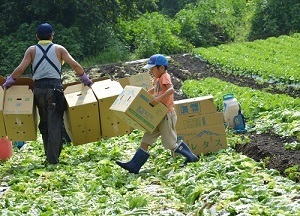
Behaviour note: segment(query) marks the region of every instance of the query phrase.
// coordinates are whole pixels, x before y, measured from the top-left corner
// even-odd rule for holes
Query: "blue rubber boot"
[[[140,148],[139,148],[131,160],[131,161],[125,163],[117,160],[116,163],[124,169],[128,170],[131,173],[138,174],[140,169],[145,163],[148,159],[150,155],[149,154],[149,153],[144,150]]]
[[[184,156],[185,158],[186,156],[186,161],[180,166],[185,166],[187,163],[191,162],[195,162],[199,160],[199,159],[196,155],[192,153],[188,146],[182,141],[181,142],[176,148],[174,151],[176,153],[178,153]]]

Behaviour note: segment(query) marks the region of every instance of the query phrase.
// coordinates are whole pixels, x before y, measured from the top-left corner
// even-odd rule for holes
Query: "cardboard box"
[[[34,96],[31,88],[33,85],[33,81],[29,78],[18,78],[15,85],[11,86],[10,88],[5,91],[5,95],[4,106],[3,112],[5,125],[8,138],[12,141],[35,141],[37,138],[37,111],[36,107],[34,103]]]
[[[164,104],[160,103],[155,106],[150,105],[150,102],[154,97],[144,89],[145,88],[132,86],[127,85],[122,92],[117,98],[114,102],[110,108],[113,111],[123,120],[135,129],[138,129],[152,133],[162,119],[168,112],[168,108]]]
[[[4,104],[4,91],[2,87],[0,87],[0,138],[6,138],[7,135],[5,127],[3,112]],[[0,76],[0,84],[1,86],[5,83],[6,79],[4,77]]]
[[[177,140],[182,140],[188,145],[191,150],[195,155],[206,154],[210,152],[215,152],[221,149],[227,148],[227,144],[225,128],[224,124],[218,124],[220,125],[216,125],[191,129],[180,131],[178,131],[177,136]]]
[[[123,88],[118,81],[113,81],[109,80],[100,81],[96,82],[92,85],[92,89],[98,101],[99,106],[101,130],[102,138],[106,139],[112,137],[128,134],[132,131],[132,128],[124,121],[120,118],[112,111],[110,109],[111,106],[116,99],[123,90]]]
[[[79,81],[77,81],[66,83],[63,84],[63,89],[65,90],[67,87],[72,86],[79,84],[82,84],[82,82],[78,80]],[[95,82],[110,79],[107,77],[98,77],[100,78],[96,78],[92,79],[92,82]]]
[[[152,83],[152,79],[149,74],[148,72],[145,72],[134,75],[130,76],[131,77],[126,77],[118,79],[118,81],[124,89],[125,87],[125,86],[129,85],[133,86],[142,87],[147,90],[151,89],[153,87]]]
[[[99,113],[98,102],[94,94],[92,89],[82,84],[76,84],[74,85],[70,85],[65,88],[64,92],[68,107],[67,111],[64,114],[64,121],[67,132],[73,144],[74,145],[78,145],[98,141],[101,139],[101,133],[99,117]]]
[[[224,124],[224,122],[223,113],[219,112],[214,112],[216,113],[211,113],[207,114],[199,115],[196,114],[188,116],[184,116],[180,118],[178,118],[176,125],[176,130],[179,131],[189,129],[193,130],[191,129],[207,126],[217,125],[220,124]]]
[[[201,115],[210,113],[214,113],[218,110],[216,106],[213,102],[213,96],[209,95],[205,96],[193,98],[174,101],[174,107],[178,118],[182,118],[183,117],[197,114]]]

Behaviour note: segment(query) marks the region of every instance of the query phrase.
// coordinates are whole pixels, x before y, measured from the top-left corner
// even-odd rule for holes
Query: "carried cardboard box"
[[[64,121],[67,132],[73,144],[73,145],[77,145],[84,144],[101,140],[101,131],[99,117],[99,111],[97,98],[95,96],[92,89],[82,84],[76,84],[66,86],[64,92],[68,107],[66,112],[64,114]]]
[[[126,122],[135,129],[138,129],[152,133],[162,119],[168,112],[168,108],[164,104],[160,103],[154,106],[149,103],[154,97],[142,87],[131,86],[127,85],[111,106],[110,109],[117,114],[120,118]]]
[[[33,80],[29,78],[18,78],[14,84],[9,89],[5,90],[5,95],[3,113],[5,125],[6,130],[8,138],[12,141],[35,141],[37,138],[37,111],[36,107],[34,103],[33,86]]]
[[[5,127],[4,119],[3,115],[4,101],[4,91],[2,87],[1,86],[0,88],[0,138],[5,138],[7,135]],[[0,85],[2,86],[5,83],[6,79],[4,77],[0,76]]]
[[[102,138],[106,139],[112,137],[128,134],[132,131],[132,128],[124,121],[120,118],[112,111],[110,109],[111,106],[116,99],[123,90],[123,88],[119,82],[107,79],[102,81],[94,82],[91,87],[98,101],[99,106],[101,130]]]
[[[124,89],[125,87],[125,86],[129,85],[133,86],[142,87],[147,90],[151,89],[152,87],[152,80],[148,72],[142,72],[144,73],[140,73],[130,76],[131,77],[126,77],[118,79],[118,81],[121,85]]]

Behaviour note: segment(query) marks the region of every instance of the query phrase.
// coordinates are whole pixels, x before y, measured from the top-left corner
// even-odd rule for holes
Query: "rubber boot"
[[[186,156],[186,161],[180,166],[184,166],[188,163],[191,162],[195,162],[199,160],[199,159],[196,155],[192,153],[188,146],[182,141],[181,142],[174,151],[176,153],[178,153],[184,156],[185,158]]]
[[[131,161],[125,163],[117,160],[116,163],[124,169],[128,170],[131,173],[138,174],[140,169],[145,163],[148,159],[150,155],[149,154],[149,153],[141,148],[139,148],[131,160]]]

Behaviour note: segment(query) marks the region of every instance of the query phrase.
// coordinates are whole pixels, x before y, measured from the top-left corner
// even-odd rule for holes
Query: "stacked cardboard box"
[[[195,155],[205,154],[209,152],[214,152],[220,149],[227,147],[226,134],[225,130],[223,117],[223,113],[217,112],[217,108],[213,102],[213,96],[203,96],[205,97],[200,97],[175,101],[174,106],[178,118],[176,126],[178,140],[182,140],[185,141]]]
[[[113,112],[135,129],[138,129],[152,133],[156,127],[169,110],[164,104],[160,103],[154,106],[149,103],[154,97],[149,93],[142,87],[131,86],[127,85],[114,102],[110,108]]]
[[[148,72],[142,72],[144,73],[139,73],[135,75],[131,75],[133,76],[118,79],[118,81],[121,85],[124,89],[125,87],[125,86],[129,85],[133,86],[142,87],[147,90],[151,89],[152,87],[152,80]]]
[[[125,122],[117,116],[114,112],[109,109],[113,103],[119,95],[123,90],[123,89],[119,82],[107,79],[102,81],[95,82],[91,87],[98,101],[100,117],[100,121],[102,138],[106,139],[112,137],[128,134],[132,131],[132,128]]]

